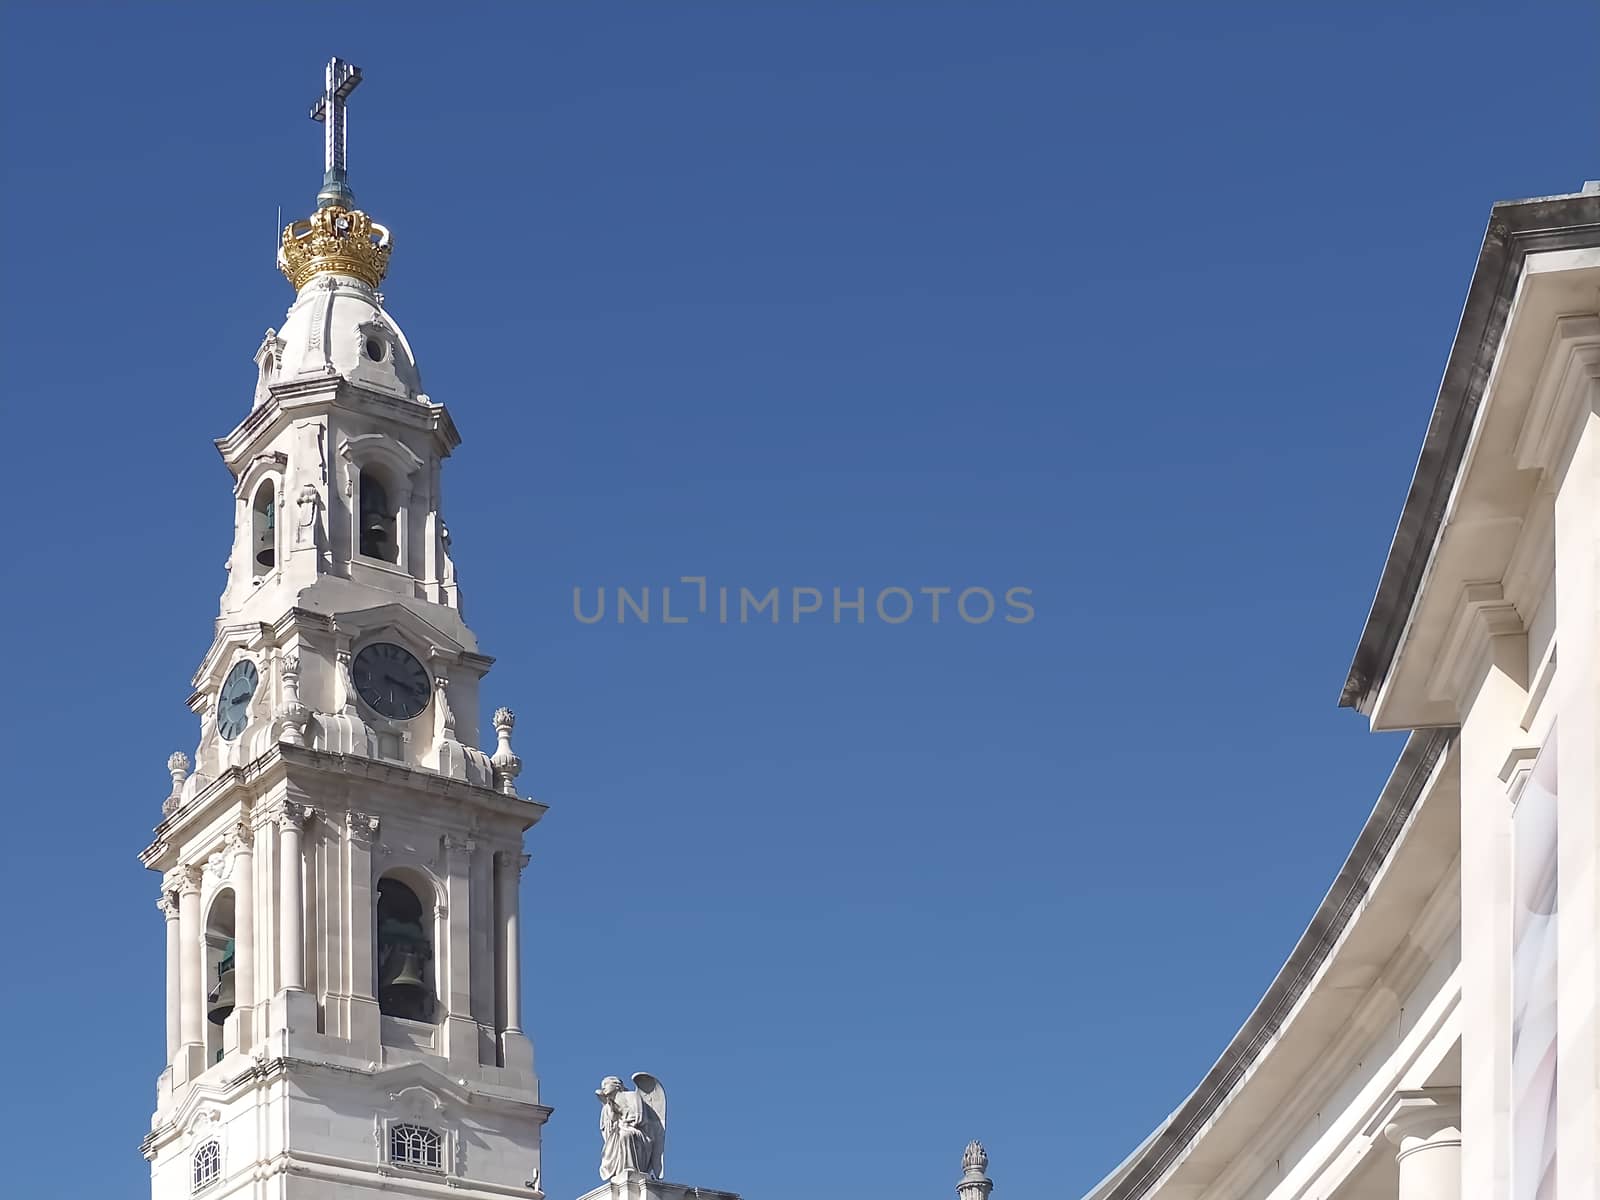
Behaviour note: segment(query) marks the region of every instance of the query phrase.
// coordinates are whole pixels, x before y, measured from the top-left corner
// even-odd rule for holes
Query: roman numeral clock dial
[[[239,736],[249,721],[249,704],[259,680],[258,672],[253,662],[243,659],[232,667],[225,678],[217,699],[217,729],[222,738],[230,741]]]
[[[391,643],[379,642],[364,647],[352,661],[352,680],[359,697],[377,713],[394,720],[409,720],[421,714],[428,705],[432,688],[432,681],[427,671],[418,659],[402,647]]]

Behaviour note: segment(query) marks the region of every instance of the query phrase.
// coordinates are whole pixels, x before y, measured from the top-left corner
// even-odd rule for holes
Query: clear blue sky
[[[1499,5],[671,4],[591,5],[6,7],[4,345],[11,539],[0,566],[8,621],[4,867],[12,911],[5,1127],[28,1144],[6,1167],[17,1197],[136,1197],[162,1047],[162,928],[138,853],[159,815],[168,752],[195,744],[187,681],[208,643],[229,540],[230,480],[210,444],[248,411],[255,346],[292,297],[271,261],[275,213],[304,214],[320,182],[320,131],[305,118],[329,52],[365,68],[351,114],[351,177],[363,206],[396,231],[388,302],[466,438],[445,479],[469,619],[497,661],[485,700],[517,707],[525,789],[551,803],[525,886],[527,1015],[549,1104],[544,1180],[554,1200],[597,1183],[594,1087],[603,1074],[653,1070],[672,1094],[671,1176],[765,1200],[800,1200],[823,1188],[899,1200],[948,1200],[968,1137],[988,1143],[1000,1196],[1076,1196],[1129,1151],[1195,1084],[1262,992],[1330,883],[1400,746],[1334,705],[1400,506],[1492,200],[1573,190],[1599,170],[1593,5]],[[664,585],[687,573],[739,587],[1031,586],[1032,624],[578,625],[572,587]]]

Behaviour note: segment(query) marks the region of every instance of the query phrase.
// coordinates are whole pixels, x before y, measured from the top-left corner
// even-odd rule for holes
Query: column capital
[[[177,921],[179,914],[179,907],[174,895],[170,890],[163,888],[156,901],[157,907],[167,922]]]
[[[352,842],[369,846],[374,840],[380,828],[380,818],[375,815],[356,811],[349,811],[346,815],[346,825],[349,838]]]
[[[203,867],[196,865],[180,865],[168,872],[164,881],[167,890],[174,891],[179,895],[200,893],[203,874]]]
[[[530,855],[516,851],[497,851],[494,856],[496,865],[508,871],[514,868],[519,872],[527,867],[531,861]]]
[[[1396,1091],[1379,1118],[1385,1137],[1399,1149],[1401,1157],[1425,1145],[1460,1144],[1460,1087],[1435,1087]]]
[[[294,829],[303,830],[316,811],[311,807],[286,800],[275,815],[280,830]]]

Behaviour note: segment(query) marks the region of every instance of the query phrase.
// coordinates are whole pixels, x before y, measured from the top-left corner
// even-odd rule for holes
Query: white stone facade
[[[1343,699],[1379,729],[1413,732],[1346,865],[1274,985],[1198,1089],[1089,1196],[1094,1200],[1566,1200],[1600,1193],[1600,621],[1600,185],[1579,194],[1495,206],[1418,468]]]

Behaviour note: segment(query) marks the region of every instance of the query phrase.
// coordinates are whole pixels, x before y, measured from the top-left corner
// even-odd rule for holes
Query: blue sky
[[[762,1200],[799,1200],[823,1185],[868,1197],[948,1197],[967,1138],[986,1140],[1000,1195],[1078,1195],[1125,1155],[1195,1084],[1270,981],[1333,877],[1400,747],[1334,704],[1394,526],[1492,200],[1574,190],[1597,169],[1596,10],[1552,3],[1510,23],[1502,5],[675,4],[668,5],[7,7],[5,21],[5,345],[12,536],[0,569],[12,631],[3,696],[13,965],[7,1127],[28,1139],[7,1177],[28,1198],[145,1195],[144,1133],[162,1053],[162,928],[138,853],[158,817],[169,751],[194,747],[187,681],[208,643],[229,539],[230,481],[210,444],[248,411],[255,346],[292,297],[271,263],[275,214],[304,215],[320,182],[320,132],[305,117],[329,52],[365,68],[351,111],[351,174],[360,202],[397,237],[386,297],[466,441],[446,470],[447,509],[471,621],[496,664],[485,700],[516,707],[524,789],[550,802],[524,887],[526,1011],[548,1103],[545,1190],[568,1199],[597,1183],[594,1087],[604,1074],[653,1070],[671,1092],[670,1176]],[[572,588],[667,585],[686,574],[737,588],[1031,587],[1034,621],[639,625],[574,621]]]

